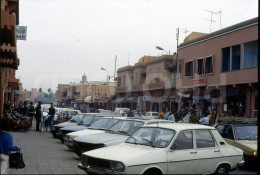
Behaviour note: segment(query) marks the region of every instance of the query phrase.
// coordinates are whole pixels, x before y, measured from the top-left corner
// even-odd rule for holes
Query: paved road
[[[86,174],[86,172],[78,168],[76,164],[80,163],[80,159],[77,155],[72,152],[68,151],[67,147],[58,140],[53,138],[51,133],[44,133],[36,132],[33,126],[30,131],[26,133],[16,132],[12,132],[13,137],[14,141],[14,144],[22,148],[21,150],[26,166],[24,169],[9,169],[8,172],[10,174]]]
[[[30,131],[26,133],[16,132],[12,132],[13,137],[14,141],[14,144],[22,148],[21,152],[23,153],[24,158],[26,166],[24,169],[9,169],[8,172],[10,174],[86,174],[86,172],[78,168],[76,164],[80,163],[80,159],[77,155],[72,152],[68,151],[67,147],[58,140],[53,138],[51,133],[43,132],[45,133],[36,132],[34,126]],[[232,174],[257,174],[256,171],[252,171],[237,169],[229,173]]]

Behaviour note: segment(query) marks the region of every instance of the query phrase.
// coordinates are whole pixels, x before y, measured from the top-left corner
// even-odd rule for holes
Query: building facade
[[[126,66],[118,69],[117,74],[118,74],[117,81],[116,96],[118,97],[112,103],[117,107],[126,107],[130,108],[134,110],[145,111],[162,111],[166,112],[177,107],[175,83],[176,61],[176,55],[163,55],[158,57],[150,56],[145,56],[139,59],[138,63],[133,66]]]
[[[258,108],[257,100],[258,96],[257,85],[258,87],[258,17],[257,17],[220,30],[183,43],[178,46],[178,56],[177,85],[176,83],[179,107],[184,106],[192,105],[202,113],[214,110],[221,114],[223,116],[227,115],[234,116],[245,116],[249,117],[254,116]]]
[[[19,80],[15,78],[16,71],[19,65],[19,60],[17,56],[16,33],[15,26],[19,24],[19,0],[1,0],[1,53],[0,68],[1,72],[0,77],[0,114],[2,117],[4,108],[4,104],[14,105],[16,103],[16,96],[19,95]]]

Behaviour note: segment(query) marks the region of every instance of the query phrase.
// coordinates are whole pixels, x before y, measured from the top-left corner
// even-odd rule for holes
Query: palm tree
[[[49,94],[50,94],[52,90],[50,89],[52,88],[48,88],[48,90],[47,90]]]

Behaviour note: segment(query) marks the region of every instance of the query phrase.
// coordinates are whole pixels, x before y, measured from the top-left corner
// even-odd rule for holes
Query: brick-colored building
[[[138,63],[133,66],[126,66],[118,69],[117,74],[118,72],[117,87],[116,89],[117,99],[112,102],[117,107],[127,107],[135,110],[146,111],[167,111],[173,108],[176,108],[175,83],[175,76],[174,72],[176,71],[176,55],[163,55],[158,57],[150,56],[145,56],[139,59]]]
[[[1,54],[0,67],[1,71],[0,78],[0,115],[3,115],[3,108],[4,104],[9,104],[13,105],[15,102],[16,96],[19,89],[19,80],[15,78],[15,73],[18,68],[19,64],[19,60],[17,56],[16,33],[15,26],[19,24],[19,0],[1,0]]]
[[[241,116],[245,115],[251,117],[257,111],[258,107],[257,101],[258,95],[257,87],[258,85],[258,17],[257,17],[206,35],[184,42],[178,46],[178,69],[177,90],[179,107],[182,105],[194,105],[196,109],[201,109],[202,112],[210,112],[211,110],[215,110],[223,115]]]

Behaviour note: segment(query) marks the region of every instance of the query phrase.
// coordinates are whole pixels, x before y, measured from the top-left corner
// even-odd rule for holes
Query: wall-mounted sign
[[[206,79],[205,78],[203,79],[193,80],[193,86],[196,87],[206,86]]]
[[[27,26],[16,26],[16,32],[17,40],[26,40],[27,36]]]

